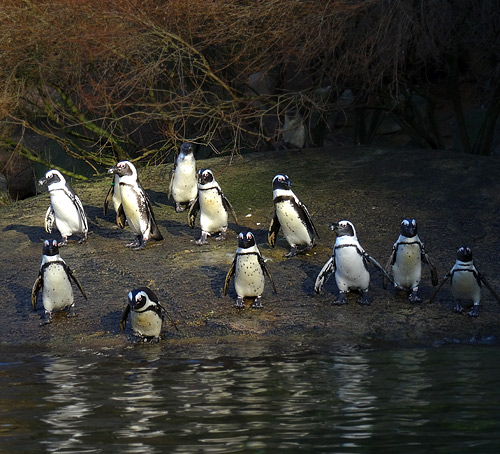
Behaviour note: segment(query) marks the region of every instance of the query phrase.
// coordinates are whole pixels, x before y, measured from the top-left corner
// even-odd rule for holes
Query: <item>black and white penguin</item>
[[[395,288],[409,293],[409,301],[413,303],[421,302],[422,300],[418,295],[418,289],[421,278],[422,261],[426,263],[430,270],[432,283],[435,287],[438,282],[437,271],[426,252],[424,245],[417,233],[417,224],[415,219],[405,219],[401,222],[400,231],[400,236],[394,244],[392,252],[386,267],[386,272],[392,273]]]
[[[123,211],[119,209],[122,203],[121,197],[121,193],[119,185],[119,180],[120,178],[118,174],[113,174],[113,180],[108,191],[107,195],[105,199],[103,209],[105,217],[106,216],[109,204],[111,202],[116,213],[116,222],[119,227],[123,229],[125,225],[126,221],[125,215]]]
[[[370,274],[367,266],[370,262],[376,267],[392,282],[392,278],[387,275],[379,263],[368,254],[362,247],[358,241],[354,225],[349,221],[344,220],[331,225],[330,229],[335,231],[337,237],[334,245],[332,257],[326,263],[321,270],[316,279],[314,289],[315,293],[320,293],[323,287],[330,274],[334,273],[337,286],[339,290],[339,295],[333,304],[341,305],[347,303],[346,293],[350,291],[356,291],[361,294],[357,302],[362,305],[370,305],[370,301],[368,298],[368,289],[370,281]]]
[[[121,329],[124,330],[130,313],[131,325],[134,334],[145,341],[159,341],[161,333],[165,311],[164,307],[159,303],[158,298],[152,290],[146,287],[141,287],[131,290],[128,294],[128,303],[121,317],[120,324]]]
[[[237,217],[231,204],[222,191],[221,188],[215,179],[213,173],[210,169],[201,169],[198,174],[198,195],[191,207],[188,213],[188,225],[192,228],[194,228],[198,210],[200,214],[201,237],[196,242],[197,245],[207,244],[207,237],[216,232],[221,232],[215,240],[225,240],[228,224],[228,211],[230,211],[236,223],[238,223]]]
[[[284,236],[291,247],[289,252],[285,254],[285,257],[292,257],[299,253],[304,252],[312,248],[315,243],[315,235],[319,238],[316,228],[306,207],[297,197],[290,188],[292,183],[287,175],[279,174],[274,177],[272,183],[273,189],[274,215],[269,228],[268,237],[268,242],[271,247],[275,247],[276,237],[281,227]]]
[[[176,212],[181,212],[185,210],[184,204],[192,205],[196,198],[198,191],[198,184],[196,168],[196,163],[193,152],[193,146],[189,143],[183,143],[180,148],[180,151],[177,157],[172,171],[168,194],[168,198],[172,197],[176,205]]]
[[[262,296],[265,284],[265,275],[270,280],[274,293],[276,293],[276,288],[274,282],[257,245],[253,233],[249,231],[247,232],[241,232],[238,236],[238,247],[232,264],[226,276],[224,287],[224,295],[226,295],[231,278],[234,274],[234,283],[237,296],[234,306],[237,308],[244,308],[244,298],[254,298],[251,308],[262,308]]]
[[[440,289],[447,280],[451,278],[451,290],[454,301],[454,311],[461,314],[464,310],[461,303],[468,302],[472,302],[472,309],[466,314],[472,317],[477,317],[479,314],[479,306],[481,298],[481,287],[483,283],[490,291],[498,302],[500,302],[500,298],[486,279],[479,272],[474,265],[472,257],[472,250],[468,247],[460,247],[457,251],[457,257],[454,265],[450,271],[445,275],[443,280],[432,295],[430,301],[432,303]]]
[[[292,148],[301,149],[305,146],[307,141],[306,130],[303,117],[297,108],[290,108],[286,110],[282,133],[283,143],[286,148]]]
[[[45,220],[45,230],[50,234],[55,226],[62,235],[62,241],[57,245],[62,246],[66,245],[69,237],[74,234],[78,234],[82,236],[79,242],[81,243],[87,241],[88,227],[87,218],[82,204],[79,198],[69,184],[58,170],[52,169],[47,172],[43,178],[38,181],[39,185],[47,184],[51,203],[46,213]]]
[[[87,297],[80,283],[71,270],[59,254],[58,244],[56,240],[51,241],[45,240],[43,248],[43,256],[38,277],[33,285],[31,298],[33,310],[37,310],[37,299],[39,291],[42,290],[42,302],[45,310],[45,314],[43,324],[47,324],[52,322],[52,312],[68,308],[68,316],[74,316],[74,297],[71,282],[72,279],[86,300]]]
[[[149,198],[139,182],[135,166],[130,161],[121,161],[107,171],[119,176],[119,183],[121,202],[117,216],[123,219],[123,215],[136,236],[135,240],[125,246],[132,247],[136,250],[143,249],[149,240],[162,241],[163,237],[157,225]]]

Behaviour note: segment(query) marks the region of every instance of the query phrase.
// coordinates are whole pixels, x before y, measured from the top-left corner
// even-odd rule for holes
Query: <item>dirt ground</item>
[[[209,237],[209,244],[201,247],[193,243],[200,235],[199,223],[193,230],[188,227],[186,213],[176,213],[167,193],[171,165],[139,169],[140,179],[151,198],[164,241],[150,244],[141,252],[123,247],[134,236],[128,227],[122,230],[115,226],[113,210],[104,217],[102,206],[112,177],[106,175],[84,183],[72,184],[84,204],[89,221],[89,239],[85,245],[73,241],[59,252],[75,273],[89,296],[86,302],[75,288],[77,318],[67,318],[61,312],[49,326],[39,326],[43,308],[34,313],[31,308],[31,288],[37,276],[42,255],[42,242],[49,238],[60,238],[59,233],[47,234],[42,226],[49,199],[47,192],[0,209],[1,252],[0,285],[1,292],[0,345],[34,348],[44,346],[95,348],[124,346],[131,343],[130,327],[120,332],[119,320],[127,301],[127,293],[136,286],[149,286],[155,291],[177,324],[179,332],[166,320],[162,344],[169,348],[180,348],[192,344],[220,344],[251,340],[271,342],[326,342],[355,345],[431,345],[444,342],[497,342],[500,334],[500,305],[484,287],[479,318],[453,313],[449,284],[444,286],[433,304],[427,303],[433,290],[428,269],[424,267],[421,293],[426,302],[413,305],[391,288],[383,291],[380,274],[371,268],[371,306],[359,306],[353,294],[346,306],[331,305],[337,291],[333,277],[327,282],[323,295],[313,296],[314,279],[333,250],[334,234],[327,228],[331,222],[347,219],[355,224],[360,242],[367,252],[384,265],[399,234],[399,224],[404,217],[416,217],[420,235],[442,278],[453,265],[457,248],[465,244],[472,248],[477,267],[500,293],[499,234],[500,212],[500,163],[493,158],[472,156],[443,151],[378,149],[374,148],[332,149],[254,153],[231,159],[224,157],[198,162],[198,168],[210,167],[238,215],[238,226],[231,220],[227,241],[221,242]],[[320,234],[316,247],[306,254],[287,259],[282,256],[289,248],[283,237],[272,250],[267,245],[267,231],[273,212],[271,180],[278,173],[287,173],[291,179],[293,190],[308,208]],[[232,308],[235,294],[232,284],[228,296],[223,296],[222,287],[237,246],[237,233],[249,229],[253,231],[276,284],[277,295],[267,283],[261,310]]]

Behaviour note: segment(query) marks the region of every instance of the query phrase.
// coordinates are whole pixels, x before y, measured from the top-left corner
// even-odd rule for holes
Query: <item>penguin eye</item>
[[[412,219],[412,225],[415,226],[416,226],[416,220],[414,219]]]
[[[49,244],[50,244],[48,240],[45,240],[44,243],[45,246],[49,246]]]
[[[53,246],[57,246],[57,241],[55,240],[53,240],[52,244]]]
[[[249,241],[252,237],[252,233],[248,232],[250,233],[247,233],[246,237]]]
[[[240,233],[238,236],[239,239],[243,239],[244,236],[243,233]]]

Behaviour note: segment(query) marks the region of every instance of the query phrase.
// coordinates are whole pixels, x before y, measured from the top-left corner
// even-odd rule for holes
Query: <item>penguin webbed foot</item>
[[[52,318],[52,314],[49,312],[45,312],[44,316],[43,316],[39,325],[40,326],[45,326],[51,324],[53,320]]]
[[[61,241],[58,243],[58,247],[62,247],[67,245],[68,243],[68,238],[67,236],[63,236]]]
[[[470,317],[478,317],[479,313],[479,306],[478,304],[474,304],[473,307],[467,314]]]
[[[134,250],[138,250],[135,248],[140,248],[142,245],[142,250],[145,246],[145,242],[143,241],[138,237],[131,242],[125,245],[125,247],[130,248],[134,248]]]
[[[244,301],[243,297],[238,296],[233,305],[235,308],[240,309],[244,309],[245,307]]]
[[[454,303],[453,311],[457,313],[463,313],[464,310],[460,303],[458,301]]]
[[[417,293],[418,292],[414,290],[409,294],[408,299],[410,303],[420,303],[422,302],[422,298],[419,297]]]
[[[296,256],[298,253],[297,247],[293,246],[292,246],[289,252],[284,254],[283,258],[284,257],[288,258]]]
[[[216,237],[216,241],[221,241],[226,239],[226,237],[227,227],[226,229],[222,229],[218,236]]]
[[[176,205],[175,209],[177,213],[180,213],[185,211],[186,207],[180,204],[181,203],[176,203]]]
[[[348,303],[347,299],[346,292],[339,292],[339,294],[337,298],[331,303],[334,305],[344,305]]]
[[[66,308],[67,314],[67,318],[72,318],[77,316],[77,314],[75,310],[74,304]]]
[[[263,307],[262,300],[262,296],[257,296],[251,306],[252,309],[262,309]]]
[[[198,245],[200,245],[200,246],[208,243],[207,238],[209,235],[209,233],[207,232],[202,231],[201,237],[197,240],[194,242]]]
[[[369,298],[367,292],[362,292],[362,293],[358,299],[358,304],[367,306],[372,304]]]

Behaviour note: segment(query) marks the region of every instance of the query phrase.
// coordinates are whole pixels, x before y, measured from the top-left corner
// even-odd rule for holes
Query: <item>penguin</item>
[[[282,133],[282,137],[285,148],[291,148],[300,149],[304,148],[307,142],[306,129],[303,118],[298,109],[294,108],[290,108],[286,110]]]
[[[71,285],[71,279],[75,283],[85,299],[88,298],[80,283],[71,270],[59,254],[58,242],[46,240],[43,246],[43,256],[38,277],[33,285],[31,298],[33,310],[37,310],[37,296],[42,289],[42,301],[45,311],[45,316],[42,324],[48,324],[52,322],[52,312],[68,308],[68,317],[75,315],[74,310],[74,297]]]
[[[181,204],[186,204],[190,207],[195,200],[198,192],[198,185],[196,169],[196,163],[193,152],[193,146],[189,143],[183,143],[181,147],[174,166],[172,170],[168,194],[168,198],[172,197],[176,206],[176,212],[183,212],[186,208]]]
[[[362,248],[357,238],[355,227],[350,221],[342,220],[335,224],[330,225],[330,229],[335,231],[337,237],[334,245],[332,257],[327,261],[319,273],[315,282],[314,291],[318,294],[322,290],[323,286],[330,274],[334,273],[337,286],[339,290],[339,294],[333,304],[338,305],[347,304],[347,299],[346,294],[350,291],[357,291],[361,294],[357,302],[362,305],[370,305],[371,303],[368,297],[368,289],[370,281],[370,274],[367,266],[370,262],[377,268],[392,282],[392,278],[384,271],[381,265]]]
[[[197,214],[200,210],[200,216],[201,236],[195,243],[199,245],[207,244],[207,237],[213,233],[220,232],[216,239],[220,241],[225,239],[228,226],[228,211],[230,211],[236,223],[238,223],[237,217],[231,204],[222,191],[221,188],[215,179],[213,173],[210,169],[201,169],[198,173],[198,195],[188,211],[188,225],[194,229]]]
[[[455,264],[448,273],[444,276],[443,280],[431,296],[430,303],[432,303],[444,283],[451,278],[451,290],[454,301],[454,311],[462,314],[464,310],[461,303],[465,301],[472,302],[472,309],[466,314],[471,317],[478,317],[479,313],[479,305],[481,297],[481,288],[483,283],[487,287],[498,302],[500,303],[500,298],[489,283],[474,266],[471,248],[463,246],[457,250],[457,256]]]
[[[146,287],[139,287],[128,292],[128,303],[123,312],[121,317],[120,324],[121,330],[125,329],[127,319],[130,313],[131,325],[134,335],[145,341],[150,341],[157,342],[159,341],[164,319],[165,310],[163,306],[159,303],[158,298],[152,290]]]
[[[273,289],[274,293],[277,293],[275,285],[271,275],[266,266],[265,262],[255,241],[255,237],[251,231],[238,233],[238,247],[233,262],[226,276],[224,287],[224,295],[226,295],[231,278],[234,274],[234,283],[237,296],[234,307],[241,309],[245,307],[243,298],[250,297],[254,299],[251,307],[257,309],[262,308],[262,296],[264,289],[266,275],[268,277]]]
[[[121,201],[117,216],[121,219],[126,219],[136,236],[134,241],[126,245],[126,247],[131,247],[135,250],[139,250],[144,249],[148,241],[152,240],[159,241],[164,240],[156,222],[150,200],[138,179],[136,168],[130,161],[121,161],[107,171],[111,173],[118,175]]]
[[[290,257],[309,250],[315,245],[315,235],[319,238],[317,230],[305,205],[300,202],[300,201],[290,188],[291,182],[288,176],[283,174],[278,174],[273,178],[272,185],[273,189],[274,215],[269,228],[268,235],[268,242],[271,247],[275,247],[276,237],[281,227],[285,237],[291,248],[289,252],[283,256]]]
[[[68,239],[71,235],[76,234],[82,235],[78,243],[82,243],[87,240],[88,230],[88,224],[86,215],[82,204],[79,198],[73,190],[70,185],[58,170],[52,169],[46,172],[43,178],[38,181],[39,185],[47,184],[51,202],[45,217],[45,232],[52,233],[52,228],[56,227],[62,235],[62,241],[58,243],[59,247],[67,245]]]
[[[119,227],[123,229],[126,223],[126,218],[123,210],[119,210],[122,203],[121,198],[121,193],[119,185],[119,181],[120,177],[116,174],[113,174],[113,179],[104,202],[103,211],[105,216],[106,216],[108,208],[110,202],[112,202],[114,209],[116,213],[116,222]]]
[[[418,288],[421,278],[421,267],[422,261],[426,263],[430,269],[431,275],[432,285],[436,286],[438,282],[437,271],[426,252],[424,245],[417,233],[417,224],[415,219],[405,219],[401,222],[400,229],[400,235],[396,242],[394,243],[392,253],[385,268],[387,273],[392,273],[395,289],[408,292],[410,303],[419,303],[423,301],[418,295]]]

